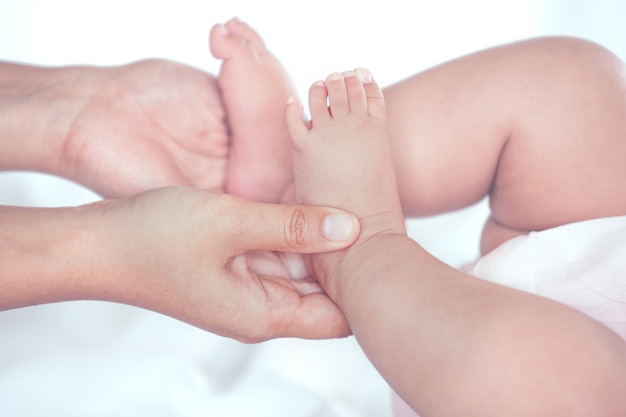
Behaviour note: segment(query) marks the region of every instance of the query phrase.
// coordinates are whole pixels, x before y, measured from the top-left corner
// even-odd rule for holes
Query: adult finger
[[[350,213],[337,208],[295,205],[286,205],[259,203],[242,200],[238,200],[237,207],[233,207],[229,229],[229,240],[238,251],[266,250],[271,251],[309,253],[316,253],[327,252],[345,248],[352,244],[357,238],[360,232],[360,225],[357,217]]]
[[[282,334],[279,336],[288,337],[294,337],[306,339],[325,339],[346,337],[353,334],[343,313],[335,303],[324,293],[311,293],[302,297],[302,301],[300,306],[288,316],[282,324]]]

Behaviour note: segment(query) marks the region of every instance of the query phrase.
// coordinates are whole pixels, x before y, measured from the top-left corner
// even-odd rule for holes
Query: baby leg
[[[485,229],[482,249],[485,253],[511,236],[590,218],[626,214],[626,194],[621,192],[626,174],[626,73],[623,63],[608,51],[587,41],[565,38],[544,38],[515,43],[475,53],[443,64],[384,89],[389,117],[389,125],[403,207],[407,215],[426,215],[467,206],[489,195],[492,216]]]
[[[223,25],[217,25],[211,30],[210,45],[212,54],[223,62],[218,78],[231,132],[231,147],[226,182],[226,191],[235,195],[257,201],[276,202],[292,179],[291,146],[284,120],[284,106],[287,98],[295,94],[295,90],[286,72],[278,60],[267,50],[262,39],[251,27],[236,18]]]
[[[294,167],[297,202],[305,204],[330,205],[350,210],[361,219],[361,241],[381,232],[404,233],[404,221],[399,202],[394,169],[387,132],[386,112],[382,92],[366,69],[330,74],[325,82],[317,81],[310,89],[309,105],[311,114],[310,125],[302,120],[302,108],[297,101],[291,101],[286,110],[287,125],[294,143]]]
[[[395,183],[384,105],[381,92],[365,72],[359,77],[350,72],[330,75],[325,83],[317,82],[310,90],[311,123],[302,121],[301,106],[292,101],[287,108],[287,125],[293,140],[296,197],[300,203],[336,205],[353,211],[361,220],[362,234],[353,246],[338,253],[310,255],[309,263],[323,287],[345,314],[354,335],[368,357],[389,383],[413,407],[424,415],[556,415],[563,415],[583,409],[587,414],[604,407],[604,415],[618,415],[624,406],[618,403],[624,384],[624,348],[621,340],[598,324],[582,315],[549,300],[472,278],[438,261],[405,234]],[[584,350],[565,356],[571,345]],[[525,338],[516,337],[522,331]]]

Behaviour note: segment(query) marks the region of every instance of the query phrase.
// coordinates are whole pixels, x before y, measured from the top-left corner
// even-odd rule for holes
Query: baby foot
[[[287,98],[295,94],[295,90],[285,70],[277,59],[267,50],[261,37],[250,27],[236,18],[224,24],[214,26],[210,35],[210,48],[213,55],[223,61],[218,78],[231,132],[231,145],[226,182],[226,192],[252,200],[276,203],[286,187],[292,180],[291,145],[284,119],[284,106]]]
[[[290,100],[286,110],[287,126],[293,142],[296,197],[297,203],[333,206],[349,210],[361,219],[361,235],[356,244],[382,233],[405,233],[404,220],[399,201],[394,167],[387,132],[386,111],[382,92],[367,70],[359,70],[331,74],[325,82],[317,81],[309,90],[309,101],[311,120],[309,125],[302,118],[302,105],[296,100]]]

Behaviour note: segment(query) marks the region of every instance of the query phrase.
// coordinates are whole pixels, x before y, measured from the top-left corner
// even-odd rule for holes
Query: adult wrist
[[[99,265],[107,265],[102,260],[104,250],[102,246],[103,227],[98,219],[98,212],[89,206],[73,208],[29,208],[0,206],[0,222],[4,239],[0,239],[0,269],[4,272],[0,277],[0,309],[6,309],[46,303],[84,299],[102,299],[103,285],[107,274]]]
[[[64,138],[80,111],[86,104],[93,93],[94,78],[91,72],[79,67],[69,67],[51,68],[9,63],[0,63],[0,170],[21,170],[45,172],[61,175],[67,169],[64,154]]]

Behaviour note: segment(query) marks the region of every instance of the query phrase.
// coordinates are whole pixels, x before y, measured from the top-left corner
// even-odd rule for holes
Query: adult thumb
[[[238,231],[230,238],[241,252],[257,250],[304,253],[318,253],[334,251],[348,247],[358,238],[360,231],[360,224],[358,218],[350,213],[336,208],[298,205],[286,205],[262,203],[243,201],[243,206],[235,214],[238,219]]]

